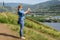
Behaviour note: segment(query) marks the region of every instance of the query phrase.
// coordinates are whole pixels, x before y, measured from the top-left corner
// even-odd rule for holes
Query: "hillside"
[[[31,8],[32,12],[30,13],[36,14],[47,15],[60,15],[59,13],[60,13],[59,9],[60,11],[60,7],[59,4],[60,6],[60,1],[58,0],[51,0],[49,1],[48,1],[40,3],[33,5],[20,3],[6,3],[4,4],[4,8],[2,8],[0,7],[1,9],[0,8],[0,13],[1,11],[5,11],[14,12],[15,13],[17,9],[18,5],[23,5],[23,9],[26,10],[29,6]],[[0,3],[0,6],[3,6],[2,5],[2,3]],[[50,14],[50,13],[51,13],[52,14]]]
[[[9,24],[4,24],[0,23],[0,40],[19,40],[19,38],[17,34],[17,33],[14,32],[10,30],[9,26],[7,25]]]
[[[49,1],[37,4],[36,3],[33,7],[33,14],[37,14],[40,15],[38,14],[42,15],[60,15],[59,13],[60,13],[59,9],[60,11],[60,8],[59,4],[60,6],[60,1],[58,0],[51,0]]]
[[[15,9],[19,6],[17,5],[22,5],[24,10],[26,10],[26,8],[31,7],[32,9],[32,5],[28,4],[20,3],[4,3],[4,7],[5,7],[9,8],[7,7],[11,8],[15,8]],[[0,3],[0,6],[3,6],[3,3]],[[11,9],[10,8],[10,10],[11,10]],[[15,10],[14,9],[14,11],[15,11]]]
[[[49,27],[48,26],[41,23],[38,23],[38,22],[31,19],[26,18],[25,21],[24,36],[26,37],[26,40],[38,40],[36,39],[41,40],[60,40],[60,32],[56,31],[56,30]],[[0,13],[0,23],[6,23],[10,29],[18,34],[19,34],[19,24],[18,26],[17,21],[18,19],[17,20],[18,16],[15,14],[9,13],[5,13],[7,15],[3,15],[5,14],[3,13]]]
[[[46,6],[46,8],[51,6],[60,5],[60,1],[58,0],[52,0],[44,2],[37,4],[33,5],[38,8],[45,8]]]

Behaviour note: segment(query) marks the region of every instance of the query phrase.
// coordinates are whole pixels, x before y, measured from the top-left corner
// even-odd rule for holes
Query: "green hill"
[[[60,32],[56,31],[56,30],[49,27],[48,26],[41,23],[38,23],[37,21],[30,19],[26,18],[25,21],[24,36],[28,39],[25,40],[60,40]],[[0,23],[7,23],[7,25],[9,25],[11,29],[12,30],[18,33],[19,33],[19,25],[17,24],[18,16],[17,14],[12,14],[14,13],[5,12],[7,13],[0,13]],[[7,15],[4,15],[5,14]]]

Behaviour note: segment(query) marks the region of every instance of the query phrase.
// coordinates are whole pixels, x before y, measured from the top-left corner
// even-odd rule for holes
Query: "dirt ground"
[[[0,40],[21,40],[17,35],[17,34],[10,29],[9,28],[6,24],[4,24],[0,23]]]

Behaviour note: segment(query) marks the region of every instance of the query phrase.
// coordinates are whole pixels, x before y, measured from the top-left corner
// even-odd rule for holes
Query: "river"
[[[44,24],[48,25],[48,26],[52,27],[52,28],[57,30],[60,31],[60,23],[51,23],[45,22]],[[52,16],[52,18],[56,19],[60,19],[60,16]]]
[[[60,23],[50,23],[47,22],[43,23],[51,27],[52,28],[57,30],[60,31]]]

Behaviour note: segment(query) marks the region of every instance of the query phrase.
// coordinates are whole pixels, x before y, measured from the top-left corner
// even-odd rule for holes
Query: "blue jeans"
[[[24,25],[24,19],[19,21],[20,23],[20,37],[24,36],[23,35],[23,31]]]

